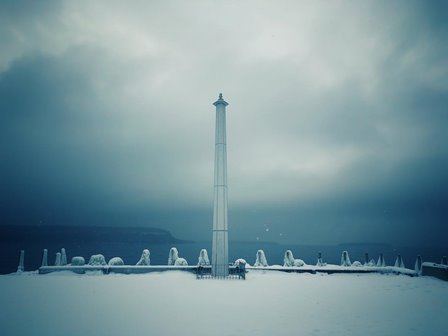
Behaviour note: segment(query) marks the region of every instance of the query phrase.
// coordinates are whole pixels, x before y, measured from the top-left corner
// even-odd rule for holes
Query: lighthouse
[[[212,276],[219,277],[223,277],[228,275],[228,217],[227,194],[227,162],[226,139],[226,108],[229,104],[225,101],[220,93],[217,101],[212,104],[216,107],[215,149],[214,178],[214,200],[213,223],[212,256]]]

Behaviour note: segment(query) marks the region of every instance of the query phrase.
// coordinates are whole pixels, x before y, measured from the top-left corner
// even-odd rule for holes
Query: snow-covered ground
[[[0,276],[0,335],[46,335],[106,336],[119,335],[331,335],[448,335],[448,283],[431,277],[410,277],[402,275],[367,274],[351,274],[315,275],[251,270],[246,280],[196,280],[194,274],[177,271],[136,275],[76,275],[72,273],[54,273],[46,275],[25,274]]]

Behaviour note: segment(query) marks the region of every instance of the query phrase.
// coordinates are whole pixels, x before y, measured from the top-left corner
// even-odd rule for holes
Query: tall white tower
[[[226,141],[226,107],[228,103],[224,101],[221,94],[219,94],[219,99],[213,104],[216,108],[215,150],[214,183],[214,203],[213,226],[212,257],[212,276],[228,276],[228,219],[227,215],[228,211],[227,204],[227,164]]]

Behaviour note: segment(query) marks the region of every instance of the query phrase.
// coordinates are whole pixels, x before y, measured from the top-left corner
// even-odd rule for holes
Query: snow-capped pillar
[[[422,272],[422,257],[419,255],[418,254],[416,261],[415,266],[415,270],[420,276]]]
[[[46,249],[44,249],[43,252],[41,266],[48,266],[48,250]]]
[[[324,262],[323,264],[322,252],[320,250],[318,253],[317,266],[323,266]]]
[[[216,108],[215,148],[214,183],[214,202],[213,225],[212,254],[212,276],[228,276],[228,220],[227,216],[228,212],[227,195],[227,164],[226,141],[226,107],[229,104],[223,99],[222,94],[219,94],[219,99],[213,104]]]
[[[63,266],[67,265],[67,257],[65,248],[62,248],[61,251],[61,265]]]
[[[26,251],[22,250],[20,252],[19,264],[17,270],[17,272],[23,272],[24,270],[24,262],[25,252]]]
[[[448,265],[448,263],[447,256],[443,256],[441,262],[442,265]]]
[[[57,266],[61,266],[61,254],[62,253],[58,252],[57,251],[55,259],[55,264],[53,265]]]

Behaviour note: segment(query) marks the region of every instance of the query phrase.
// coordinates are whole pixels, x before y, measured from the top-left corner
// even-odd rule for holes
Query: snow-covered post
[[[385,261],[384,256],[381,252],[380,254],[377,262],[377,267],[385,267],[386,265]]]
[[[415,270],[420,276],[422,272],[422,257],[419,255],[418,254],[416,261],[415,266]]]
[[[58,252],[57,251],[55,259],[55,264],[53,265],[57,266],[61,266],[61,254],[62,253]]]
[[[176,247],[172,247],[169,252],[168,263],[169,267],[170,266],[175,264],[176,259],[178,259],[178,251]]]
[[[44,248],[42,258],[41,267],[46,266],[48,266],[48,251],[49,250],[45,249]]]
[[[63,266],[67,265],[67,257],[65,248],[62,248],[61,251],[61,266]]]
[[[256,256],[256,260],[254,266],[255,267],[267,267],[268,265],[267,260],[265,256],[265,254],[263,250],[258,250]]]
[[[198,266],[209,266],[210,264],[210,263],[207,251],[206,249],[201,249],[198,259]]]
[[[317,266],[324,266],[323,260],[322,257],[322,253],[320,250],[318,253]]]
[[[23,272],[24,270],[24,262],[25,252],[26,251],[22,250],[20,252],[19,264],[17,270],[17,272]]]
[[[150,251],[148,249],[144,249],[142,252],[141,258],[140,259],[137,263],[136,265],[139,266],[149,266],[150,264]]]
[[[351,266],[351,262],[347,251],[343,251],[341,258],[341,266]]]
[[[289,267],[294,266],[294,258],[293,254],[291,250],[287,250],[286,252],[285,250],[284,261],[284,267]]]
[[[442,265],[448,265],[448,263],[447,256],[443,256],[441,262]]]
[[[395,265],[393,266],[400,268],[405,268],[405,266],[401,255],[399,254],[398,253],[397,258],[395,262]]]
[[[364,265],[367,266],[369,265],[369,256],[368,252],[365,252],[365,261]]]

